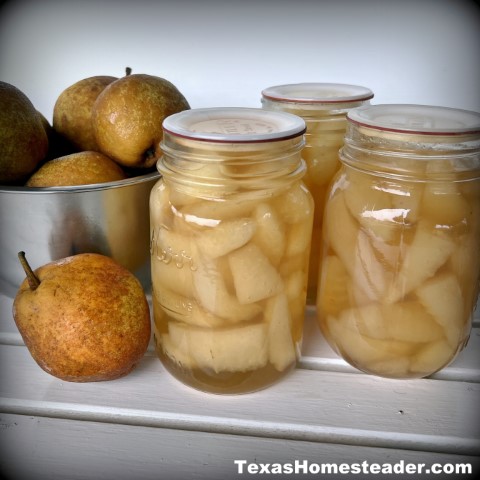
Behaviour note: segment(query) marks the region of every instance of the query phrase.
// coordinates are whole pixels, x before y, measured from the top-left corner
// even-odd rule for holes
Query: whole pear
[[[128,374],[144,356],[150,339],[151,329],[149,307],[143,289],[134,275],[107,256],[87,253],[75,255],[49,263],[33,271],[26,261],[24,252],[19,252],[19,258],[28,277],[22,283],[14,300],[13,313],[17,327],[32,357],[44,371],[60,379],[73,382],[89,382],[111,380]]]
[[[132,74],[128,74],[117,80],[106,87],[98,97],[93,107],[92,121],[95,135],[100,151],[126,167],[142,167],[147,168],[153,166],[161,153],[159,144],[163,137],[162,122],[167,116],[190,108],[188,102],[179,90],[170,82],[160,77],[146,74]]]
[[[103,154],[93,151],[83,151],[74,153],[48,161],[41,166],[27,181],[26,186],[31,187],[44,187],[67,186],[94,184],[122,180],[128,177],[118,164]]]
[[[16,87],[8,83],[0,81],[0,184],[21,184],[33,172],[46,155],[48,150],[48,138],[37,111],[26,95]]]
[[[117,77],[109,76],[93,76],[81,80],[73,84],[61,92],[55,103],[53,113],[53,128],[80,151],[89,150],[98,151],[98,147],[93,130],[92,123],[92,112],[93,106],[98,96],[104,89],[108,85],[117,79]]]

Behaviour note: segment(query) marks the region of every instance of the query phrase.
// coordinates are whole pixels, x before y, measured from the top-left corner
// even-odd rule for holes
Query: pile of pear
[[[51,124],[43,114],[37,110],[25,93],[13,85],[0,81],[0,185],[10,186],[43,187],[71,186],[119,181],[153,171],[157,160],[161,154],[159,145],[163,135],[162,122],[168,116],[190,108],[188,101],[175,85],[163,78],[147,74],[132,74],[128,67],[124,76],[119,78],[105,75],[94,76],[82,79],[71,85],[60,93],[53,107],[53,116]]]

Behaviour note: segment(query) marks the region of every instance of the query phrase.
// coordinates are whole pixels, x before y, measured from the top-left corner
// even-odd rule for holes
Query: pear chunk
[[[203,327],[217,327],[225,325],[225,319],[220,318],[201,308],[195,300],[185,297],[167,289],[165,286],[160,289],[155,291],[155,297],[158,305],[164,312],[169,317],[184,323],[191,325]]]
[[[349,276],[346,269],[340,259],[335,255],[329,255],[324,258],[321,274],[321,280],[319,292],[317,300],[319,310],[325,315],[336,315],[341,311],[349,307],[349,295],[348,290]]]
[[[266,365],[268,358],[267,325],[263,323],[249,324],[221,329],[206,329],[194,327],[174,322],[169,322],[169,333],[171,345],[167,343],[167,348],[177,347],[185,355],[180,358],[185,360],[186,353],[200,369],[212,369],[215,373],[226,372],[243,372],[257,369]],[[172,357],[176,353],[173,348]]]
[[[425,217],[438,224],[445,225],[454,226],[468,220],[471,214],[471,209],[468,202],[465,198],[458,190],[455,184],[446,185],[442,184],[438,186],[434,184],[426,184],[421,205],[422,213]]]
[[[223,318],[232,323],[251,320],[261,312],[261,307],[257,304],[244,304],[240,303],[236,296],[229,292],[225,280],[225,275],[223,275],[218,262],[205,260],[199,264],[197,268],[193,273],[193,278],[195,297],[202,307],[214,315]]]
[[[238,299],[241,304],[251,304],[280,293],[283,288],[282,278],[257,245],[251,243],[231,253],[228,258],[234,282],[236,294]]]
[[[179,344],[174,343],[170,335],[168,334],[162,334],[160,338],[161,338],[161,344],[163,352],[175,363],[182,368],[186,368],[191,369],[197,367],[194,361],[190,355],[188,347],[186,343],[186,338],[181,339]]]
[[[205,255],[211,258],[216,258],[227,254],[234,250],[243,246],[251,239],[256,229],[256,224],[251,218],[242,218],[237,220],[223,221],[216,226],[212,228],[204,230],[196,236],[196,243],[201,252]]]
[[[311,214],[313,206],[313,202],[310,194],[306,187],[301,184],[298,184],[287,191],[286,193],[275,198],[274,205],[280,217],[286,224],[292,224],[305,221]]]
[[[432,277],[436,272],[448,259],[456,247],[454,243],[451,239],[441,232],[435,230],[435,227],[425,223],[419,222],[412,242],[406,250],[402,265],[395,282],[391,287],[387,295],[387,302],[392,303],[399,300],[413,290],[422,284],[426,280]]]
[[[267,256],[272,264],[277,266],[284,252],[286,243],[285,226],[274,209],[268,203],[260,203],[252,214],[257,226],[253,240],[262,250]]]
[[[441,340],[427,344],[420,352],[413,357],[410,368],[412,372],[426,373],[431,374],[439,370],[448,364],[453,358],[455,354],[456,348],[449,344],[445,339],[441,339]]]
[[[296,360],[296,353],[292,337],[291,326],[291,318],[289,310],[287,298],[285,294],[280,294],[268,300],[265,312],[265,319],[268,325],[268,334],[269,344],[268,348],[269,356],[269,360],[278,371],[283,371]]]
[[[464,305],[461,288],[456,278],[453,274],[443,274],[429,280],[416,289],[416,293],[425,309],[430,313],[438,324],[444,328],[447,339],[450,345],[455,348],[458,346],[462,339],[464,322]]]

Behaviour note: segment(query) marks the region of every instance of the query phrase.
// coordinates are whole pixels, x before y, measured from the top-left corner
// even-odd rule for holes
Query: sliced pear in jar
[[[150,215],[150,224],[164,227],[171,228],[173,221],[173,214],[170,202],[170,188],[163,183],[154,185],[149,201]]]
[[[297,183],[286,191],[279,195],[273,200],[273,204],[281,219],[288,224],[292,224],[304,221],[310,217],[313,209],[313,201],[311,195],[305,186],[301,183]]]
[[[351,269],[354,262],[357,235],[359,231],[359,226],[350,213],[346,206],[343,193],[338,190],[329,200],[326,207],[326,214],[324,220],[325,224],[324,229],[326,235],[326,239],[329,245],[334,251],[348,270],[351,275]]]
[[[350,307],[348,287],[350,278],[345,267],[337,255],[328,255],[323,259],[322,266],[319,293],[317,300],[317,307],[322,315],[336,315],[342,311]]]
[[[267,257],[256,244],[251,243],[229,254],[228,259],[238,300],[241,304],[248,305],[270,297],[279,293],[283,290],[283,284],[282,279],[277,270],[272,266]]]
[[[333,339],[337,343],[339,350],[345,353],[346,358],[350,358],[355,361],[358,365],[365,365],[371,362],[408,356],[418,348],[418,344],[388,338],[387,326],[383,324],[380,310],[375,310],[376,306],[370,306],[362,309],[351,309],[343,311],[338,318],[331,316],[327,317],[327,326]],[[365,333],[361,331],[375,334],[377,339]],[[376,316],[372,321],[372,315]]]
[[[162,308],[163,312],[170,318],[191,325],[202,327],[217,327],[224,326],[227,322],[223,319],[201,308],[195,300],[187,298],[163,287],[153,293],[157,302],[158,308]]]
[[[189,221],[201,225],[207,225],[215,223],[222,220],[231,220],[246,217],[250,217],[253,211],[258,204],[258,199],[254,198],[233,199],[223,200],[208,200],[204,199],[190,205],[187,205],[180,209],[180,213]]]
[[[345,188],[344,193],[345,202],[348,209],[356,221],[358,221],[367,232],[386,241],[391,241],[395,235],[396,225],[393,216],[395,215],[392,206],[391,194],[384,191],[381,185],[376,181],[374,176],[370,176],[356,172],[355,170],[349,168],[347,177],[349,182],[348,188]]]
[[[415,292],[423,306],[433,317],[438,324],[444,329],[447,340],[452,348],[456,348],[461,342],[465,334],[464,329],[466,323],[464,302],[461,288],[456,278],[453,274],[441,274],[427,281],[417,288]]]
[[[162,228],[156,228],[152,230],[151,245],[151,267],[153,284],[158,291],[164,287],[186,297],[191,297],[193,294],[193,272],[195,268],[195,256],[196,258],[195,246],[188,237],[179,234]]]
[[[287,241],[285,253],[285,256],[289,257],[293,257],[297,255],[305,255],[305,252],[309,252],[311,241],[312,225],[310,222],[302,221],[289,226],[287,233]]]
[[[393,303],[401,299],[434,275],[441,266],[446,263],[448,259],[456,247],[453,241],[444,232],[437,230],[435,226],[426,222],[418,222],[412,242],[406,250],[402,265],[391,286],[387,294],[386,303]]]
[[[409,342],[420,343],[435,341],[441,339],[444,333],[442,328],[437,324],[432,316],[422,305],[415,301],[407,301],[389,305],[383,305],[381,308],[382,314],[387,324],[387,329],[389,338],[396,340]]]
[[[233,323],[251,320],[262,312],[261,306],[255,303],[245,304],[240,303],[236,296],[228,290],[226,282],[218,261],[205,259],[198,264],[197,268],[193,273],[194,295],[199,304],[213,315],[223,318],[227,321]]]
[[[285,294],[281,294],[269,299],[266,306],[264,315],[266,323],[268,324],[268,347],[269,361],[278,371],[282,371],[292,364],[296,361],[296,352],[294,343],[292,337],[291,322],[291,316],[287,298]]]
[[[222,329],[207,329],[189,326],[175,322],[169,322],[169,333],[172,344],[176,347],[180,348],[182,352],[189,355],[200,369],[212,369],[215,373],[226,372],[246,372],[264,367],[268,360],[268,343],[267,334],[268,328],[265,323],[248,324]]]
[[[196,368],[196,365],[189,353],[189,349],[185,338],[181,340],[178,344],[173,342],[171,336],[168,334],[163,334],[160,336],[161,340],[161,348],[167,357],[181,368],[190,369]]]
[[[403,223],[410,226],[416,223],[420,217],[420,205],[423,193],[424,185],[422,182],[414,182],[404,181],[397,185],[391,185],[390,188],[392,195],[392,208],[402,210],[402,215]]]
[[[412,357],[410,369],[413,372],[421,373],[429,375],[439,370],[447,365],[454,358],[457,348],[452,347],[452,345],[444,339],[438,341],[429,343],[422,348],[417,354]]]
[[[241,218],[234,220],[228,220],[222,221],[216,226],[204,229],[196,234],[195,239],[196,244],[203,255],[213,258],[217,258],[227,254],[236,249],[241,247],[250,241],[256,230],[256,224],[251,218]]]
[[[286,244],[286,231],[285,226],[274,208],[269,203],[260,203],[255,209],[253,213],[253,218],[257,227],[253,238],[253,242],[258,245],[267,256],[273,266],[277,266],[284,253]]]
[[[369,363],[366,369],[369,373],[386,377],[391,378],[405,378],[409,376],[410,362],[410,357],[396,357],[398,358],[382,360]]]
[[[431,222],[442,225],[454,226],[469,220],[471,214],[471,210],[468,202],[455,185],[454,183],[447,184],[442,182],[438,184],[433,182],[425,185],[421,206],[422,216],[429,219]]]

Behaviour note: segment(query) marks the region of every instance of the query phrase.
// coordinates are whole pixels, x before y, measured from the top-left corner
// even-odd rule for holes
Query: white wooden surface
[[[477,314],[469,344],[452,365],[428,379],[412,380],[389,380],[366,375],[347,365],[323,341],[316,326],[314,309],[307,310],[303,354],[296,370],[281,382],[260,392],[237,396],[221,396],[201,393],[183,385],[167,374],[151,347],[137,369],[124,378],[108,382],[77,384],[60,381],[42,371],[31,358],[18,333],[11,314],[12,299],[0,294],[0,471],[6,479],[67,480],[196,479],[227,479],[239,477],[234,460],[242,459],[262,463],[292,463],[296,460],[320,463],[388,462],[441,463],[471,463],[477,475],[480,470],[480,324]],[[394,478],[413,478],[399,475]]]

